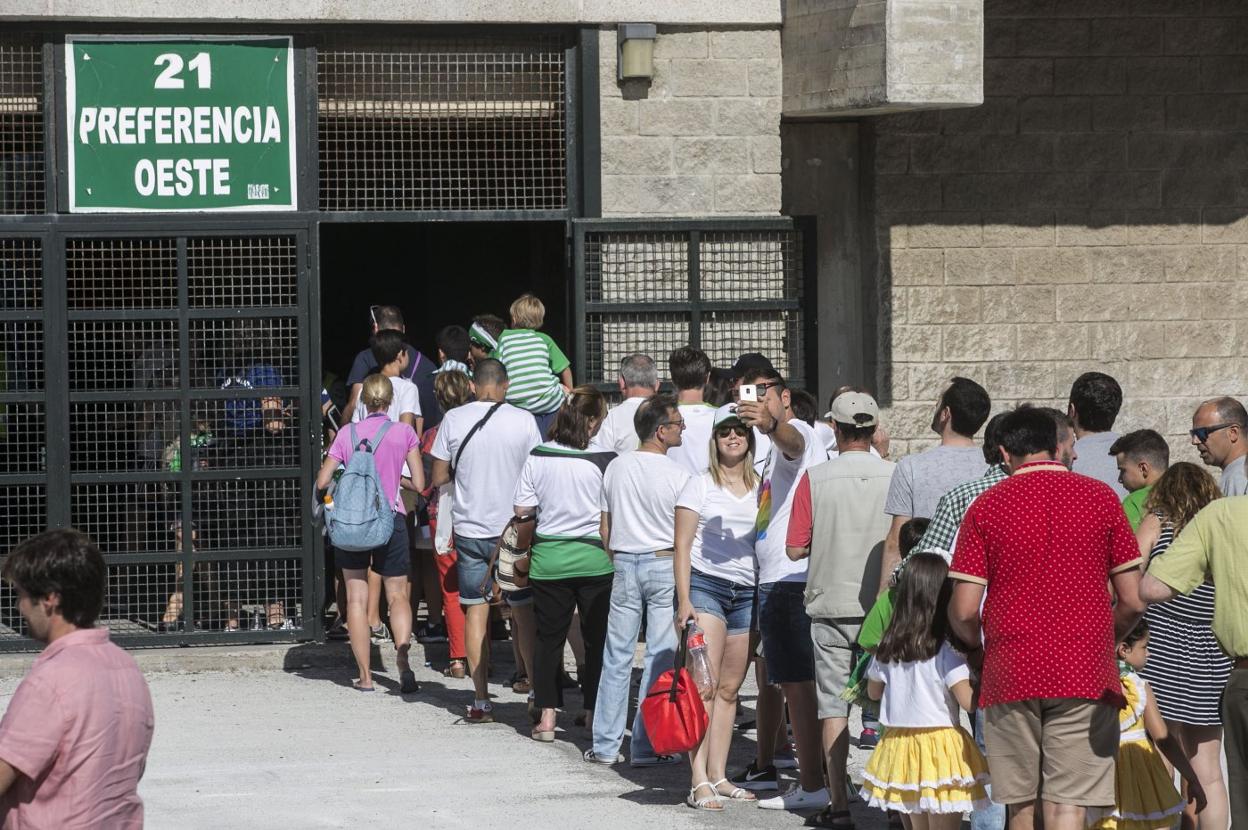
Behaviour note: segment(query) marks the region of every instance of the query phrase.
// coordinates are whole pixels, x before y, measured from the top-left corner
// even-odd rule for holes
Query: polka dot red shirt
[[[1050,465],[1025,466],[981,495],[970,507],[961,526],[950,570],[952,578],[987,585],[982,618],[985,654],[980,701],[981,706],[1043,698],[1070,698],[1100,700],[1121,705],[1122,693],[1116,661],[1113,613],[1107,584],[1112,574],[1139,565],[1138,546],[1116,494],[1103,482]]]

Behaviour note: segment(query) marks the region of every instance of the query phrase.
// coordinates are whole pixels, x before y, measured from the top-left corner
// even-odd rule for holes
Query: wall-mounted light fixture
[[[621,81],[636,79],[652,80],[654,73],[654,45],[657,35],[657,28],[655,24],[636,23],[623,23],[617,25],[617,79]]]

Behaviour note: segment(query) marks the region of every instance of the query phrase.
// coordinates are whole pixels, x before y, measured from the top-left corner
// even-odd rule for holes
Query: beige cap
[[[879,421],[879,408],[873,397],[867,394],[858,392],[845,392],[835,398],[832,403],[831,409],[824,417],[841,424],[862,427],[877,426]]]

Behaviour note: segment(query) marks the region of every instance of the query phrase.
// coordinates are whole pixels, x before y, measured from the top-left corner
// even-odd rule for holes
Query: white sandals
[[[717,792],[715,785],[708,781],[704,781],[695,785],[689,792],[686,802],[687,806],[699,810],[703,810],[711,812],[723,812],[724,807],[720,800],[722,796]],[[711,795],[700,797],[695,796],[700,787],[706,787],[713,791]],[[718,806],[710,806],[713,804]]]
[[[756,796],[752,793],[734,785],[730,793],[726,794],[719,791],[719,786],[725,783],[732,784],[727,778],[723,778],[718,781],[710,785],[714,789],[719,797],[734,800],[752,801],[756,800]]]

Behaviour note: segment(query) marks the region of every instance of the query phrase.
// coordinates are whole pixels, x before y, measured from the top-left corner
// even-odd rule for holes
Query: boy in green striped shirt
[[[539,330],[544,322],[545,308],[540,299],[531,293],[525,293],[511,304],[510,311],[511,327],[502,332],[490,357],[500,360],[506,368],[510,382],[506,397],[507,402],[534,415],[540,433],[544,439],[551,424],[573,383],[569,360],[549,336]]]

